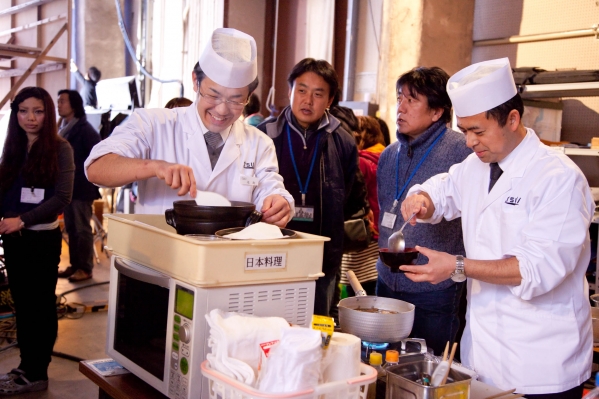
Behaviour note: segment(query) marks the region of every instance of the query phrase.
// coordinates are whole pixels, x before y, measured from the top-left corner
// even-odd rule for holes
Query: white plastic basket
[[[377,377],[377,371],[373,368],[364,364],[360,365],[361,376],[350,379],[321,384],[314,388],[309,390],[278,394],[266,393],[261,392],[247,385],[232,379],[217,371],[211,369],[207,360],[201,364],[201,372],[209,381],[209,391],[211,399],[258,399],[262,398],[275,399],[285,399],[289,398],[298,399],[366,399],[367,393],[367,386],[375,381]]]

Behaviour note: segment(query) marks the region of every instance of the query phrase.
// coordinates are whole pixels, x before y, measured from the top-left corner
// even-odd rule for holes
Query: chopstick
[[[516,388],[498,393],[484,398],[485,399],[515,399],[523,397],[526,394],[514,394]]]
[[[445,385],[450,371],[451,369],[451,365],[454,358],[455,353],[457,348],[457,342],[454,342],[452,348],[450,356],[448,361],[449,365],[449,366],[441,383],[441,385]],[[446,348],[446,350],[447,350],[449,343],[448,341]]]
[[[505,391],[489,396],[483,399],[495,399],[514,393],[516,389],[515,388],[510,390]]]
[[[494,395],[495,399],[514,399],[523,397],[526,394],[513,394],[509,393],[498,397]]]
[[[449,340],[446,344],[446,345],[443,356],[442,361],[446,361],[447,359],[448,352],[449,348]]]

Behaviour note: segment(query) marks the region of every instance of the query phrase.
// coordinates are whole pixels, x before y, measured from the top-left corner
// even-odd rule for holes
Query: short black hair
[[[249,98],[248,102],[245,106],[242,112],[243,116],[246,117],[253,114],[260,112],[261,103],[257,95],[253,93],[252,93]]]
[[[58,92],[58,96],[66,93],[68,96],[70,105],[74,112],[74,118],[80,118],[86,115],[84,107],[82,98],[78,92],[74,90],[63,89]]]
[[[451,101],[447,93],[446,88],[449,76],[444,70],[438,67],[416,67],[400,76],[396,83],[396,92],[399,96],[400,89],[405,85],[413,98],[419,94],[427,98],[429,108],[436,109],[443,109],[443,113],[440,119],[447,123],[451,121],[451,110],[452,106]]]
[[[322,77],[329,86],[329,99],[335,97],[339,89],[338,76],[335,70],[330,63],[324,60],[316,60],[312,58],[305,58],[295,65],[291,71],[287,79],[290,89],[292,88],[296,79],[305,73],[312,72]]]
[[[509,114],[513,109],[517,110],[521,119],[524,111],[524,105],[521,96],[517,93],[516,95],[507,101],[487,111],[485,115],[487,119],[493,119],[497,121],[499,127],[503,127],[506,125]]]
[[[201,83],[206,76],[206,75],[201,68],[198,61],[194,66],[194,72],[195,78],[198,84],[198,89],[201,84]],[[255,79],[255,80],[248,85],[249,92],[250,96],[256,89],[259,83],[259,80],[257,75]]]
[[[101,71],[97,68],[94,66],[93,66],[88,69],[88,75],[89,79],[96,83],[101,79]]]

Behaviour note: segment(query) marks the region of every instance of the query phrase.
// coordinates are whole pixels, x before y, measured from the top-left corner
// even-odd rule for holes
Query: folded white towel
[[[281,336],[281,331],[291,328],[285,319],[277,317],[260,317],[232,312],[224,312],[218,309],[214,309],[205,316],[210,328],[210,336],[207,344],[211,349],[211,353],[206,356],[212,368],[228,376],[251,386],[255,384],[259,367],[265,348],[269,348],[273,341],[278,341]]]
[[[285,238],[281,231],[279,227],[269,224],[262,222],[251,225],[238,232],[226,235],[223,237],[230,239],[237,239],[241,240],[248,239],[276,239]]]

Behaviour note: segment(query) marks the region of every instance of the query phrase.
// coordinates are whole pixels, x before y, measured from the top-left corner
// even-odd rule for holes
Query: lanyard
[[[291,158],[292,164],[295,172],[301,195],[302,199],[302,206],[305,206],[305,201],[306,195],[308,188],[309,183],[315,162],[318,152],[319,140],[321,132],[317,134],[316,145],[313,156],[311,162],[305,185],[302,185],[302,183],[296,163],[294,156],[293,148],[291,138],[290,131],[288,123],[286,126],[288,142]]]
[[[424,161],[438,142],[444,135],[448,128],[444,128],[446,129],[435,139],[410,175],[401,190],[399,188],[399,150],[397,155],[396,170],[396,195],[391,209],[391,213],[394,212],[399,200],[408,186],[415,174],[419,169]]]

